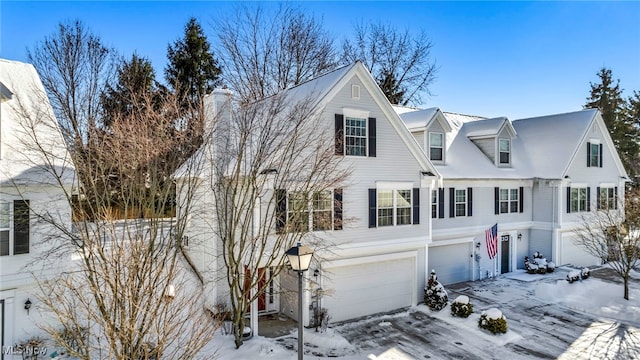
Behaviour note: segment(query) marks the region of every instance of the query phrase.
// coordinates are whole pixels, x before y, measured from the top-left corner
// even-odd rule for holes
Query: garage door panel
[[[334,321],[339,321],[410,306],[414,303],[415,273],[415,263],[412,258],[339,267],[328,269],[325,281],[325,289],[330,290],[332,294],[323,298],[323,306],[329,309],[329,314]]]
[[[472,265],[470,256],[471,252],[470,247],[471,245],[467,243],[459,244],[439,246],[434,246],[429,248],[428,264],[430,272],[433,268],[437,273],[438,279],[442,284],[451,284],[471,280]]]

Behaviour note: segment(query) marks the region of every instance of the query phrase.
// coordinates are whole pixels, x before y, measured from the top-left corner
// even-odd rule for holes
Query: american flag
[[[489,258],[492,259],[495,257],[498,251],[497,227],[497,226],[497,223],[485,231],[485,237],[488,254]]]

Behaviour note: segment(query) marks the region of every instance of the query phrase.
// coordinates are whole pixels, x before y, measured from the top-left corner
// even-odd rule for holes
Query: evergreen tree
[[[619,80],[613,80],[612,70],[605,68],[601,68],[597,75],[600,81],[599,83],[590,83],[591,91],[584,108],[595,108],[599,109],[616,148],[627,171],[631,176],[635,176],[633,163],[640,151],[640,146],[637,140],[640,135],[638,128],[634,125],[632,117],[629,116],[628,105],[622,96],[622,90],[620,87]]]
[[[142,94],[153,94],[157,95],[159,88],[155,79],[155,72],[149,60],[134,54],[129,61],[123,60],[117,70],[117,83],[113,86],[108,84],[102,95],[101,100],[103,112],[103,122],[106,127],[111,127],[118,118],[127,118],[132,116],[136,112],[140,113],[144,112],[147,102],[139,101]]]
[[[182,98],[188,99],[189,103],[195,104],[205,95],[211,92],[216,87],[221,85],[220,74],[221,76],[221,70],[216,59],[210,49],[210,45],[204,33],[202,28],[195,18],[191,18],[185,27],[184,38],[177,41],[168,47],[168,56],[169,64],[165,70],[165,78],[169,86]]]
[[[627,108],[627,112],[629,119],[629,121],[635,130],[636,132],[631,136],[635,136],[635,139],[631,139],[637,143],[635,144],[640,144],[640,124],[640,91],[634,91],[632,96],[628,97]],[[630,171],[636,186],[640,186],[640,184],[638,184],[639,180],[636,176],[640,175],[640,152],[637,152],[635,157],[632,160],[631,169]]]

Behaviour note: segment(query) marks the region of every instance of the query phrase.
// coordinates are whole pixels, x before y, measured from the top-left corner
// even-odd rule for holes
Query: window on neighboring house
[[[435,161],[444,161],[444,133],[430,132],[429,135],[429,152],[430,160]]]
[[[472,216],[472,188],[470,187],[465,189],[461,189],[449,188],[449,199],[450,203],[449,212],[449,217],[468,216]]]
[[[6,202],[0,202],[0,256],[16,255],[29,253],[30,248],[29,237],[29,200],[17,200],[12,203]]]
[[[465,189],[459,190],[461,189],[456,189],[455,192],[455,216],[458,217],[462,216],[466,216],[467,202],[466,190]]]
[[[599,187],[597,190],[597,195],[598,197],[597,202],[598,206],[598,210],[606,210],[617,209],[617,187]]]
[[[499,139],[499,164],[510,164],[510,140],[508,139]]]
[[[587,167],[603,167],[602,154],[602,144],[595,142],[587,142]]]
[[[338,230],[342,228],[342,193],[341,189],[336,189],[332,192],[331,190],[315,192],[310,195],[300,192],[290,192],[288,193],[284,190],[276,190],[276,231],[281,232],[285,230],[295,232],[332,230]]]
[[[436,189],[437,190],[432,190],[431,203],[431,215],[432,219],[434,219],[438,217],[438,190]]]
[[[497,209],[496,214],[501,213],[511,213],[522,212],[522,206],[521,197],[522,189],[503,189],[495,188],[498,193],[497,202]]]
[[[360,115],[351,115],[335,114],[335,155],[361,156],[364,157],[368,156],[371,157],[376,157],[376,119]],[[364,114],[366,112],[357,112]]]
[[[415,188],[413,189],[369,189],[369,196],[370,218],[370,227],[377,227],[416,224],[419,224],[419,189]]]
[[[581,212],[590,211],[589,200],[590,194],[589,187],[569,187],[568,190],[568,212]]]

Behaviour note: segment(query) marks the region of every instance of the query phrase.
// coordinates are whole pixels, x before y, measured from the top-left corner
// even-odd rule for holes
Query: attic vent
[[[351,95],[352,99],[360,99],[360,86],[358,85],[352,85],[351,91]]]

